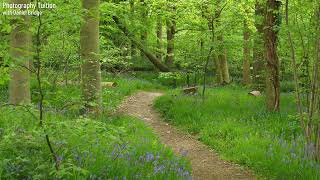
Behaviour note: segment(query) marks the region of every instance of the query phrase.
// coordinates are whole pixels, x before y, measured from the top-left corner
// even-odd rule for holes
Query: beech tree
[[[142,20],[147,21],[148,17],[148,10],[147,5],[145,1],[146,0],[140,0],[140,15]],[[140,34],[141,39],[141,43],[145,45],[147,44],[148,32],[148,27],[142,27],[141,30],[141,36]],[[144,54],[141,50],[140,53],[142,59],[145,58]]]
[[[130,17],[131,15],[130,21],[131,19],[131,24],[134,24],[135,6],[135,2],[134,0],[130,0]],[[131,48],[130,46],[131,52],[131,57],[134,57],[137,53],[137,49],[135,45],[136,44],[131,43]]]
[[[222,84],[229,84],[230,82],[230,78],[228,61],[227,56],[227,50],[224,43],[224,36],[223,31],[219,31],[221,32],[217,33],[217,41],[216,43],[218,44],[217,53],[218,53],[217,58],[217,67],[218,71],[217,72],[221,75],[217,76],[221,78],[219,78],[219,83]],[[215,20],[216,24],[217,27],[221,26],[220,16],[221,10],[222,12],[221,6],[222,8],[222,2],[223,1],[219,0],[217,2],[217,8],[215,13],[216,21]]]
[[[280,23],[279,20],[279,13],[281,2],[276,0],[267,0],[265,16],[265,24],[264,30],[265,28],[264,36],[266,60],[266,103],[268,111],[280,111],[280,81],[279,72],[280,68],[278,54],[277,50],[278,40],[278,32]]]
[[[317,92],[316,92],[318,96],[317,98],[318,100],[318,105],[317,116],[320,117],[320,78],[320,26],[319,28],[320,20],[320,3],[319,1],[315,7],[315,17],[316,21],[315,21],[318,25],[316,28],[316,63],[318,73],[317,76]],[[317,131],[316,129],[316,158],[319,162],[320,160],[320,121],[319,118],[316,127]]]
[[[250,36],[250,31],[248,27],[248,24],[245,19],[244,21],[243,38],[244,39],[243,42],[243,84],[245,85],[249,85],[251,82],[250,63],[251,61],[251,46],[250,41],[251,43]]]
[[[264,90],[265,84],[265,76],[264,72],[265,66],[265,61],[264,56],[265,58],[264,47],[263,35],[264,33],[264,23],[263,25],[264,19],[264,7],[260,0],[256,0],[255,5],[255,27],[257,31],[254,36],[253,55],[253,87],[260,91]]]
[[[169,17],[167,17],[166,22],[167,43],[167,53],[165,62],[168,67],[172,67],[174,62],[174,46],[175,40],[176,26],[176,22],[175,18],[176,8],[174,2],[169,2],[168,0]]]
[[[30,30],[31,19],[30,16],[22,16],[20,17],[15,17],[13,21],[13,29],[10,36],[10,54],[13,61],[14,66],[10,72],[9,95],[9,103],[14,104],[28,104],[31,102],[30,87],[30,73],[32,54],[31,52],[32,48],[32,36]],[[15,0],[11,3],[22,4],[30,3],[30,0]]]
[[[163,27],[162,16],[160,15],[158,15],[157,20],[156,32],[157,38],[157,58],[161,60],[162,58],[162,41]]]
[[[86,113],[87,112],[95,114],[99,114],[101,111],[102,98],[101,91],[101,74],[99,56],[99,6],[100,0],[82,0],[82,6],[84,10],[84,14],[83,18],[84,22],[81,28],[80,35],[81,57],[83,62],[82,67],[82,88],[83,92],[82,95],[85,102]]]

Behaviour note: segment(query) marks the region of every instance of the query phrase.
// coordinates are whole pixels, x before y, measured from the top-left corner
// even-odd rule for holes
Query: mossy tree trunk
[[[174,38],[175,26],[175,22],[173,21],[168,20],[167,23],[167,52],[166,61],[165,61],[167,66],[170,67],[174,66],[173,65],[174,59]]]
[[[218,52],[218,59],[219,67],[217,68],[221,69],[217,72],[220,72],[220,84],[225,85],[223,84],[228,84],[230,83],[230,79],[228,63],[227,58],[227,51],[224,45],[224,39],[223,34],[219,34],[217,38],[217,41],[219,45]]]
[[[131,19],[131,23],[134,23],[135,7],[135,2],[134,0],[130,0],[130,11]],[[131,43],[131,49],[130,47],[131,51],[131,57],[132,57],[136,56],[137,52],[137,46],[136,48],[135,44]]]
[[[223,32],[219,32],[218,34],[217,32],[217,38],[216,42],[218,46],[217,47],[217,58],[216,62],[218,77],[218,83],[222,85],[229,84],[230,82],[230,77],[228,64],[227,57],[227,49],[225,48],[224,41],[224,37]],[[217,8],[215,12],[215,19],[216,27],[218,30],[221,25],[221,21],[220,19],[221,13],[223,9],[221,9],[221,5],[222,1],[220,0],[218,0],[217,3]]]
[[[315,17],[317,26],[318,25],[316,29],[316,54],[317,70],[318,77],[317,78],[318,83],[317,84],[317,90],[316,90],[318,97],[317,96],[318,106],[318,110],[317,108],[318,116],[319,118],[320,116],[320,26],[319,28],[320,20],[320,2],[318,2],[316,6],[316,10]],[[316,130],[317,128],[316,137],[316,160],[320,162],[320,121],[318,117],[318,120],[317,125]]]
[[[214,62],[214,68],[216,77],[215,81],[217,82],[215,83],[221,84],[223,81],[223,77],[221,71],[221,67],[219,59],[216,53],[213,51],[211,54],[212,58]],[[215,19],[217,19],[217,13],[216,16],[210,17],[208,17],[208,27],[211,32],[211,39],[212,47],[214,47],[214,49],[218,47],[216,44],[217,44],[215,32]]]
[[[162,60],[162,35],[163,33],[162,28],[163,30],[162,16],[158,15],[156,32],[157,38],[157,58],[161,60]]]
[[[140,14],[142,22],[144,22],[148,21],[148,12],[147,5],[145,1],[146,0],[140,0],[141,9],[139,10],[141,10]],[[145,46],[147,46],[148,32],[146,27],[143,27],[141,30],[141,43]],[[142,59],[146,58],[143,52],[141,51],[140,50],[140,55]]]
[[[250,70],[251,54],[251,46],[250,31],[248,27],[248,25],[246,21],[244,21],[243,38],[244,39],[243,42],[243,84],[248,86],[249,85],[251,84],[251,74]]]
[[[279,64],[279,59],[277,54],[278,34],[279,23],[278,20],[280,5],[281,2],[274,0],[267,0],[267,5],[265,19],[265,25],[264,29],[265,29],[264,35],[266,60],[266,100],[267,110],[272,111],[280,111],[280,85]]]
[[[82,4],[84,11],[84,22],[81,28],[80,37],[81,52],[82,62],[83,60],[82,69],[82,89],[83,91],[82,96],[85,102],[86,113],[99,114],[101,111],[102,98],[101,93],[101,74],[99,56],[99,6],[100,0],[82,0]]]
[[[30,85],[30,68],[32,53],[31,54],[32,47],[31,49],[32,43],[32,36],[30,30],[31,20],[30,16],[23,16],[19,17],[15,17],[13,21],[13,29],[10,36],[10,54],[13,61],[14,66],[10,72],[9,95],[9,104],[31,104]],[[11,3],[22,4],[30,3],[30,0],[13,0]]]
[[[175,17],[176,9],[174,4],[172,4],[170,8],[170,14],[171,16],[167,18],[166,23],[167,41],[167,53],[166,57],[165,62],[168,67],[172,67],[174,62],[174,50],[175,42],[176,24]]]
[[[255,26],[257,30],[254,37],[253,56],[253,86],[256,90],[263,91],[265,87],[265,64],[264,43],[263,39],[264,29],[263,21],[264,15],[264,8],[260,1],[256,0],[255,9]]]

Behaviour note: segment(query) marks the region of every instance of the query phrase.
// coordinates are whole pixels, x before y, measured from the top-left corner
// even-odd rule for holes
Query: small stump
[[[195,95],[198,91],[198,87],[186,87],[188,88],[183,88],[183,93],[186,95]]]

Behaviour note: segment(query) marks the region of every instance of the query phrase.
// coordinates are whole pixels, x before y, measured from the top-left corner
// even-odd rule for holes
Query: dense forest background
[[[150,129],[137,119],[118,112],[118,107],[122,100],[140,90],[149,91],[162,91],[165,95],[157,99],[154,105],[166,121],[194,137],[211,148],[217,150],[224,158],[252,169],[257,176],[279,179],[320,179],[320,173],[320,70],[320,2],[315,0],[168,0],[51,0],[47,2],[39,0],[4,1],[1,7],[0,25],[0,179],[44,179],[53,177],[70,179],[144,178],[165,178],[174,179],[192,178],[192,163],[184,156],[163,145]],[[54,9],[37,7],[32,11],[42,11],[42,16],[9,16],[2,13],[11,10],[5,7],[5,3],[27,4],[52,3],[56,5]]]

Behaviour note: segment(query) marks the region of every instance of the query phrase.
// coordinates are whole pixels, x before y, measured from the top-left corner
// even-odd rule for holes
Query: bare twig
[[[295,87],[295,93],[297,102],[297,106],[299,114],[300,119],[300,123],[303,130],[306,131],[305,123],[304,118],[302,107],[301,98],[299,90],[298,78],[297,71],[296,59],[295,54],[295,50],[291,34],[289,27],[289,20],[288,11],[289,0],[286,0],[286,23],[288,36],[291,52],[292,64],[294,77]],[[307,132],[305,132],[305,135],[307,139],[308,137]]]
[[[41,33],[40,35],[41,29],[43,24],[42,23],[41,14],[40,16],[39,14],[38,19],[39,24],[37,28],[36,41],[36,58],[35,58],[37,62],[36,74],[37,84],[38,82],[39,98],[39,123],[41,128],[43,128],[45,136],[46,142],[49,148],[55,162],[55,167],[58,172],[59,169],[59,162],[58,157],[55,152],[51,144],[49,137],[43,124],[43,111],[44,113],[43,106],[44,95],[43,93],[41,77],[41,62],[40,58],[41,38]],[[40,10],[38,6],[40,0],[37,0],[36,2],[37,6],[37,10]]]

